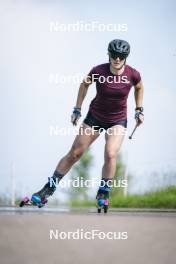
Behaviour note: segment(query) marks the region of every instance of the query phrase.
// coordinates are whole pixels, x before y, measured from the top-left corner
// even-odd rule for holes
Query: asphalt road
[[[0,215],[0,263],[3,264],[53,264],[57,263],[66,264],[96,263],[107,264],[114,264],[118,263],[125,264],[176,264],[176,213],[130,212],[110,212],[106,215],[103,214],[99,215],[94,211],[72,212],[63,211],[63,212],[26,211],[8,212],[1,210]],[[100,234],[99,231],[103,232],[100,237],[95,235],[94,239],[89,239],[83,238],[86,232]],[[116,239],[107,239],[108,232],[114,232]],[[79,239],[72,239],[77,237],[80,235]],[[75,234],[67,232],[76,232]]]

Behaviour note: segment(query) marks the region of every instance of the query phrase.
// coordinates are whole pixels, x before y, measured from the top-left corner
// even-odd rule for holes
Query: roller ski
[[[29,206],[38,206],[36,207],[41,208],[45,206],[48,201],[48,197],[52,195],[53,195],[54,191],[55,193],[56,187],[54,183],[50,184],[49,180],[42,189],[38,192],[33,194],[30,200],[29,197],[24,197],[21,201],[19,205],[20,207]]]
[[[48,201],[47,199],[39,200],[36,199],[32,196],[30,200],[29,197],[25,196],[27,197],[24,197],[21,201],[19,205],[20,207],[29,206],[37,206],[38,208],[42,208]]]
[[[99,189],[96,197],[97,201],[97,209],[98,213],[102,213],[101,212],[103,209],[104,213],[107,213],[108,212],[109,204],[109,192],[111,188],[107,186],[103,186],[105,187],[99,187]]]

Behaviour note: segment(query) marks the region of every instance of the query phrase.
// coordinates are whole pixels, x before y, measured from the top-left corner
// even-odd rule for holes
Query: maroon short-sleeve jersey
[[[140,74],[138,71],[126,64],[124,70],[121,75],[115,75],[111,73],[110,68],[110,63],[105,63],[95,67],[89,72],[88,76],[90,76],[91,80],[96,82],[96,87],[97,93],[95,97],[91,102],[89,109],[93,116],[102,122],[111,123],[128,118],[127,117],[127,100],[129,92],[132,86],[136,85],[141,79]]]

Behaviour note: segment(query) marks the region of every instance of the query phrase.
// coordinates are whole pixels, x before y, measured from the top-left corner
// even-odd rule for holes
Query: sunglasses
[[[123,54],[119,53],[109,53],[109,55],[111,58],[115,60],[115,59],[120,58],[118,59],[122,60],[126,59],[127,56]]]

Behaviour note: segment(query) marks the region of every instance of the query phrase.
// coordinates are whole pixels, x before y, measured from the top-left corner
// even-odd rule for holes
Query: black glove
[[[81,116],[81,108],[74,107],[73,113],[72,113],[71,117],[71,121],[73,125],[77,125],[77,123],[79,119]]]
[[[139,107],[135,109],[136,113],[135,111],[135,118],[137,123],[140,124],[143,122],[144,113],[142,112],[144,111],[143,107]]]

